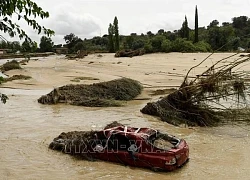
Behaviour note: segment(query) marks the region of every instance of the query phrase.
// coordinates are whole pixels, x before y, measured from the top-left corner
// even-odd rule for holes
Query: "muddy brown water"
[[[231,124],[213,128],[196,128],[174,127],[165,123],[160,121],[156,118],[141,114],[139,110],[145,105],[147,101],[135,101],[129,102],[127,106],[116,108],[93,108],[79,107],[61,104],[51,106],[38,104],[36,99],[42,95],[47,93],[51,90],[21,90],[1,89],[1,92],[8,93],[10,100],[4,105],[0,103],[0,179],[107,179],[111,180],[116,179],[176,179],[250,179],[250,149],[249,126]],[[48,149],[49,143],[62,132],[66,132],[76,130],[81,130],[100,129],[105,125],[115,120],[127,125],[156,128],[185,139],[188,143],[190,147],[190,161],[182,168],[170,173],[156,173],[146,169],[127,167],[122,165],[99,161],[95,162],[91,162],[83,160],[77,160],[68,155],[53,151]]]

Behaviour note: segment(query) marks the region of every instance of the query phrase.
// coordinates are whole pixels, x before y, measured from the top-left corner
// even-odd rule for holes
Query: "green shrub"
[[[163,41],[162,44],[161,49],[162,47],[162,52],[166,52],[167,53],[172,51],[172,44],[170,40],[167,39]]]
[[[162,48],[162,43],[166,38],[164,36],[158,35],[156,36],[155,37],[151,39],[151,42],[153,49],[154,52],[160,52]]]
[[[210,44],[207,43],[203,41],[200,41],[194,44],[195,48],[195,51],[200,52],[208,52],[212,51]]]
[[[145,44],[143,40],[139,39],[140,40],[135,40],[132,44],[132,49],[135,50],[143,48]]]
[[[184,39],[180,38],[177,38],[174,42],[173,40],[172,47],[172,51],[175,52],[195,52],[195,48],[194,44],[190,41],[188,41]]]
[[[4,81],[4,79],[1,75],[0,77],[0,83],[1,85]]]
[[[150,42],[149,42],[145,44],[144,48],[146,53],[152,53],[153,52],[153,48]]]

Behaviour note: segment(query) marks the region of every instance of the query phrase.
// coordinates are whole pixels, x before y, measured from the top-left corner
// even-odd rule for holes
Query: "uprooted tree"
[[[34,18],[39,17],[43,19],[49,17],[49,13],[45,11],[34,2],[30,0],[3,0],[5,1],[0,1],[0,31],[2,31],[12,37],[17,36],[21,39],[25,38],[26,41],[30,41],[31,43],[31,40],[24,30],[16,23],[13,20],[14,17],[16,17],[18,21],[22,19],[27,22],[27,24],[33,28],[39,34],[43,32],[45,35],[49,36],[54,34],[54,31],[50,29],[45,28],[45,27],[40,25]],[[7,97],[6,96],[6,95],[0,93],[0,98],[2,102],[6,102]]]
[[[189,75],[192,70],[200,68],[200,65],[206,61],[212,54],[209,56],[196,66],[192,67],[188,72],[184,80],[179,89],[156,102],[150,102],[140,111],[143,113],[160,117],[162,120],[175,125],[185,124],[193,126],[199,125],[200,126],[214,126],[221,120],[233,120],[236,118],[242,120],[240,121],[249,119],[248,114],[249,111],[247,107],[247,92],[249,85],[246,80],[246,77],[249,76],[249,72],[242,70],[242,67],[250,60],[249,56],[236,56],[239,54],[234,54],[218,61],[202,73],[194,77],[189,77]]]

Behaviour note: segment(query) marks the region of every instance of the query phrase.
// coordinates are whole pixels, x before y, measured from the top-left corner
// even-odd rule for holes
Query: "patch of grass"
[[[17,61],[15,60],[11,60],[13,61],[7,62],[1,66],[1,70],[4,72],[5,71],[7,71],[15,69],[21,69],[21,67]]]
[[[0,77],[0,83],[1,85],[4,81],[4,79],[1,75]]]
[[[80,82],[82,80],[100,80],[98,78],[88,77],[77,77],[72,80],[69,81],[76,82]]]
[[[69,81],[76,82],[80,82],[80,80],[75,78],[75,79]]]
[[[3,78],[3,82],[13,81],[14,80],[27,80],[32,78],[30,76],[20,75],[14,75],[14,76],[7,78]]]
[[[160,95],[164,95],[169,94],[177,90],[173,88],[169,89],[160,89],[156,90],[151,93],[150,94],[150,95],[155,96]]]

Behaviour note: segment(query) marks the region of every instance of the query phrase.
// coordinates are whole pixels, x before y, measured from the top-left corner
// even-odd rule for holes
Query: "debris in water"
[[[211,56],[209,56],[196,66],[192,67],[188,72],[184,80],[179,89],[173,92],[156,102],[149,102],[141,111],[142,113],[160,117],[162,120],[174,125],[186,124],[190,126],[215,126],[221,119],[234,120],[236,116],[238,116],[241,111],[239,107],[247,107],[246,95],[250,85],[243,79],[249,77],[249,72],[240,70],[239,65],[243,66],[243,64],[249,61],[250,57],[246,56],[234,57],[238,54],[235,54],[220,60],[214,64],[205,71],[195,77],[189,77],[189,72],[196,68],[197,68]],[[230,105],[235,105],[227,107],[224,102],[231,102]],[[245,120],[248,120],[249,115],[245,116]]]
[[[157,130],[149,128],[140,128],[128,127],[115,121],[112,123],[107,125],[103,130],[97,131],[76,131],[65,133],[63,132],[50,143],[49,148],[53,150],[57,150],[74,156],[83,159],[91,160],[92,161],[97,159],[107,161],[119,163],[126,165],[145,168],[149,168],[153,170],[172,171],[182,166],[188,161],[189,155],[189,148],[185,140],[176,138],[165,133],[162,133]]]
[[[133,99],[141,93],[142,87],[139,82],[131,79],[126,78],[118,79],[106,82],[97,83],[90,85],[81,84],[77,85],[68,85],[56,88],[48,94],[41,97],[38,99],[38,103],[47,104],[68,103],[73,105],[94,107],[111,106],[121,106],[121,101],[128,101]]]

